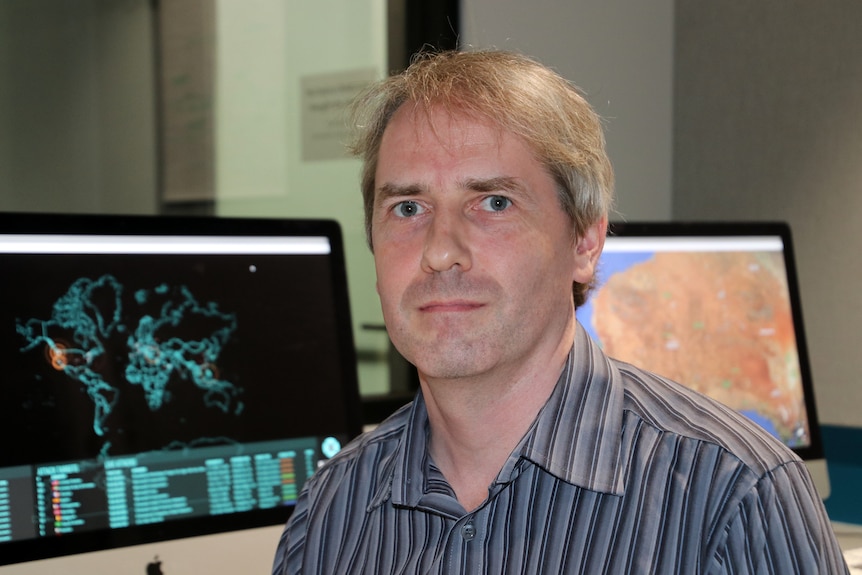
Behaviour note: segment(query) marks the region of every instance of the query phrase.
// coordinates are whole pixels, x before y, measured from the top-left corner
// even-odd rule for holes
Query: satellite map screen
[[[159,222],[177,234],[0,233],[0,354],[4,367],[0,407],[0,433],[5,438],[0,463],[0,565],[16,559],[18,551],[37,556],[75,552],[95,546],[189,534],[282,522],[289,514],[304,481],[358,431],[355,364],[339,234],[332,224],[268,225],[277,235],[262,235],[268,224],[234,221],[233,226],[247,227],[250,235],[204,233],[232,229],[230,220],[204,224],[200,234],[188,232],[197,222]],[[143,229],[158,221],[132,218],[126,224]],[[98,218],[88,222],[94,229],[117,222]]]
[[[597,288],[577,313],[581,323],[608,355],[664,376],[714,398],[750,417],[791,448],[806,448],[812,444],[807,375],[797,337],[795,310],[784,250],[784,241],[780,235],[682,236],[624,234],[608,237],[599,265]]]

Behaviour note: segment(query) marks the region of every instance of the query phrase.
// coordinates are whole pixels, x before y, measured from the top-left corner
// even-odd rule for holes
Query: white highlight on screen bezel
[[[605,240],[604,252],[722,252],[757,251],[783,251],[783,242],[781,236],[711,236],[707,237],[685,236],[643,237],[610,236]]]
[[[159,254],[163,255],[204,254],[234,255],[238,254],[269,255],[295,255],[328,254],[332,251],[328,238],[324,236],[293,236],[289,237],[267,236],[150,236],[96,235],[12,234],[0,234],[0,253],[17,254]]]

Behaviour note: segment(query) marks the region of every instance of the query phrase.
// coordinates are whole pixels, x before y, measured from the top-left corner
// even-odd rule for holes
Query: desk
[[[845,558],[850,568],[851,575],[862,575],[862,525],[842,522],[832,522],[834,532],[842,549],[845,553]]]
[[[840,522],[832,522],[833,529],[841,547],[844,551],[862,548],[862,525]]]

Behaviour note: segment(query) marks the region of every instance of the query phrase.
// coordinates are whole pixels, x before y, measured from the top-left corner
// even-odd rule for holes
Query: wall
[[[862,242],[858,232],[862,217],[862,48],[862,4],[854,0],[834,0],[824,3],[782,0],[705,2],[696,0],[676,0],[676,12],[673,218],[678,219],[775,219],[788,221],[793,229],[816,396],[822,422],[848,426],[862,426],[862,388],[856,379],[862,370],[862,355],[858,350],[862,303],[857,287],[862,283]]]
[[[588,99],[605,119],[608,147],[617,177],[617,219],[638,220],[666,220],[671,218],[672,125],[673,1],[631,2],[623,0],[576,0],[565,2],[542,0],[523,2],[516,0],[462,0],[462,43],[465,47],[509,49],[525,53],[554,68],[585,91]]]
[[[114,2],[110,0],[3,0],[0,4],[0,210],[29,211],[154,213],[156,209],[155,128],[155,96],[149,0]]]

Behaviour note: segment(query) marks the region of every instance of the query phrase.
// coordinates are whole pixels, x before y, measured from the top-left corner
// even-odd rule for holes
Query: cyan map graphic
[[[134,309],[123,309],[123,286],[113,275],[105,274],[97,279],[79,278],[54,302],[50,319],[16,319],[16,329],[26,342],[20,350],[25,353],[41,348],[52,367],[82,385],[94,406],[93,431],[103,437],[107,431],[106,420],[118,403],[125,384],[141,386],[149,409],[156,412],[171,398],[169,385],[172,380],[189,381],[203,391],[203,402],[208,407],[237,414],[243,412],[243,402],[238,399],[243,390],[234,383],[219,377],[218,358],[238,327],[236,314],[221,312],[216,302],[201,304],[187,287],[162,284],[152,289],[139,289],[134,292]],[[125,341],[128,359],[124,372],[125,382],[108,380],[106,351],[108,342]]]

